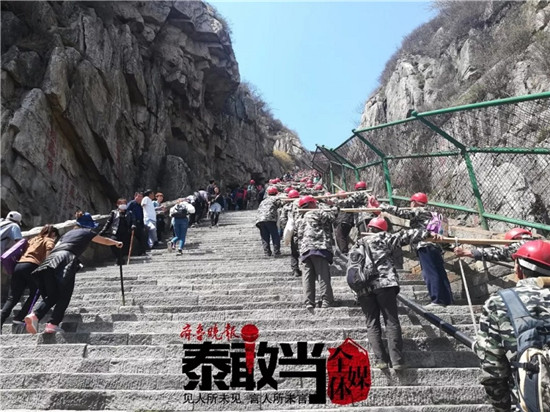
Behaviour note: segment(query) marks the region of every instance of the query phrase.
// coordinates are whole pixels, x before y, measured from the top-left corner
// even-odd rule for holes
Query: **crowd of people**
[[[210,227],[217,228],[222,210],[256,210],[256,225],[259,230],[263,252],[267,258],[281,258],[281,242],[290,247],[290,267],[293,276],[302,279],[304,307],[310,311],[337,306],[332,288],[330,267],[337,255],[348,260],[348,284],[360,271],[362,283],[352,289],[366,318],[367,332],[374,367],[399,371],[408,368],[403,353],[403,341],[397,306],[397,296],[400,291],[398,270],[402,263],[401,247],[408,244],[418,259],[431,301],[427,308],[444,307],[453,304],[453,295],[442,257],[440,215],[431,208],[425,192],[411,195],[409,208],[380,203],[364,181],[356,182],[353,191],[328,192],[319,175],[309,170],[271,179],[264,186],[253,179],[223,194],[214,179],[206,187],[176,201],[168,208],[162,193],[151,190],[135,192],[133,200],[118,199],[105,224],[100,228],[89,213],[77,209],[75,227],[61,237],[53,225],[44,226],[38,236],[31,239],[14,269],[8,296],[3,297],[2,324],[7,320],[27,287],[30,293],[21,310],[13,319],[13,324],[25,324],[28,333],[38,333],[38,322],[53,308],[44,333],[58,333],[73,291],[75,276],[81,265],[78,258],[91,242],[111,246],[117,263],[122,265],[129,254],[142,255],[152,248],[163,247],[182,255],[188,228],[208,218]],[[484,305],[474,349],[481,362],[483,384],[496,411],[507,411],[521,397],[511,379],[518,351],[516,331],[511,325],[504,295],[493,295]],[[454,248],[455,256],[490,261],[514,261],[518,285],[514,290],[528,313],[550,329],[550,290],[536,281],[535,277],[546,277],[550,285],[550,242],[535,238],[529,230],[515,227],[504,235],[505,239],[518,241],[507,246],[470,249]],[[20,227],[22,215],[13,210],[0,223],[3,252],[22,238]],[[389,214],[410,221],[409,229],[394,230]],[[387,349],[383,342],[381,316],[385,327]],[[315,291],[319,281],[319,294]]]
[[[396,372],[407,368],[403,353],[403,342],[397,307],[399,284],[398,268],[402,257],[400,250],[402,246],[409,245],[418,258],[431,302],[427,308],[444,307],[453,304],[453,295],[443,260],[443,251],[438,240],[442,240],[443,226],[442,216],[429,206],[428,196],[424,193],[415,193],[410,198],[410,207],[405,208],[381,203],[368,190],[365,182],[357,182],[353,192],[338,191],[335,195],[327,192],[323,186],[309,177],[295,181],[271,180],[266,190],[267,196],[259,205],[256,222],[266,257],[280,257],[281,236],[290,243],[292,274],[302,278],[304,306],[311,311],[318,307],[330,307],[336,304],[332,290],[330,266],[336,254],[348,256],[348,284],[358,261],[365,280],[359,289],[355,288],[357,299],[366,318],[368,340],[371,346],[374,366],[381,369],[393,368]],[[550,242],[535,238],[528,229],[515,228],[504,234],[504,240],[517,241],[506,246],[466,249],[460,246],[454,249],[455,256],[490,261],[513,261],[515,277],[519,280],[516,287],[509,290],[516,298],[519,315],[513,315],[512,306],[503,293],[492,295],[484,305],[473,349],[479,357],[482,370],[481,381],[496,412],[509,411],[521,403],[534,405],[531,410],[550,410],[550,332]],[[409,220],[410,229],[391,231],[391,221],[381,213]],[[530,375],[530,400],[518,388],[520,377]],[[518,363],[519,356],[536,353],[530,362]],[[385,325],[387,349],[382,340],[381,314]],[[517,326],[510,320],[516,317],[524,322]],[[350,234],[354,228],[359,235],[352,239]],[[315,290],[315,281],[319,282],[319,296]],[[537,388],[543,394],[534,399]],[[527,337],[519,339],[520,332]]]

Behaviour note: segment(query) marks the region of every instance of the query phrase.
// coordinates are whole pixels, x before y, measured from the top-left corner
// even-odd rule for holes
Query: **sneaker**
[[[172,252],[174,248],[173,246],[174,246],[173,242],[172,241],[168,241],[167,244],[167,246],[168,252]]]
[[[12,322],[13,325],[25,325],[25,322],[24,321],[16,320],[14,319]]]
[[[183,254],[183,250],[182,249],[178,249],[177,253],[178,255],[182,255]]]
[[[59,332],[63,332],[63,329],[59,326],[51,323],[47,323],[45,327],[44,333],[51,334],[53,334]]]
[[[383,370],[388,369],[388,363],[382,361],[378,361],[374,363],[373,366],[375,368]]]
[[[26,329],[28,333],[32,334],[36,334],[38,331],[38,326],[39,320],[35,314],[31,313],[24,318],[24,321],[26,325]]]
[[[401,371],[407,369],[407,365],[403,363],[399,363],[401,364],[397,364],[393,365],[393,369],[396,371]]]
[[[429,308],[430,307],[446,307],[447,305],[440,303],[433,302],[425,306]]]
[[[330,308],[335,306],[335,303],[333,302],[323,301],[321,307],[324,308]]]
[[[301,277],[302,275],[302,273],[300,271],[296,270],[293,271],[293,276],[297,278]]]
[[[308,301],[305,305],[305,308],[309,310],[313,310],[315,307],[315,305],[313,303],[309,302]]]

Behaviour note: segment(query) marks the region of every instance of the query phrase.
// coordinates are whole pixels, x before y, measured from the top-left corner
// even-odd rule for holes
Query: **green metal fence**
[[[550,234],[550,92],[474,104],[421,113],[412,111],[407,119],[353,131],[353,135],[334,149],[318,145],[313,160],[313,167],[323,175],[325,182],[347,189],[353,188],[355,181],[365,180],[377,196],[393,204],[407,201],[412,193],[421,191],[427,193],[433,206],[445,208],[448,215],[476,220],[485,228],[501,228],[506,225],[497,222],[536,228]]]

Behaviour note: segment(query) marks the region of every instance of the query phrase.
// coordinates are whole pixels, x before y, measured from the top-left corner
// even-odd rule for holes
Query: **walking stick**
[[[121,290],[122,296],[122,305],[125,306],[125,295],[124,291],[123,274],[122,261],[122,257],[121,255],[119,260],[118,258],[119,263],[120,273]],[[119,252],[120,254],[120,251]]]
[[[128,256],[127,264],[129,265],[130,263],[130,259],[133,247],[133,245],[135,229],[132,229],[132,231],[130,243],[129,247]]]

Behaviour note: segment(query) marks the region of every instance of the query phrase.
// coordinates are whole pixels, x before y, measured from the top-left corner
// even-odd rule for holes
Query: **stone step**
[[[45,335],[41,335],[43,339],[37,338],[19,340],[20,345],[16,345],[13,338],[10,346],[6,342],[1,345],[0,359],[5,358],[17,358],[22,355],[21,343],[26,341],[36,343],[25,348],[24,354],[26,358],[35,358],[46,356],[53,358],[72,357],[92,357],[98,354],[102,357],[114,357],[118,358],[129,357],[164,357],[167,353],[171,356],[182,355],[183,343],[194,343],[181,338],[178,344],[171,344],[151,346],[147,345],[111,345],[107,343],[100,345],[88,345],[84,343],[65,343],[62,338],[53,341]],[[403,349],[410,352],[419,351],[438,351],[443,352],[454,351],[469,351],[470,349],[457,341],[446,337],[433,338],[421,337],[423,338],[403,339]],[[339,346],[342,341],[324,341],[323,343],[326,348]],[[368,350],[370,346],[366,339],[353,339],[357,343]],[[309,342],[308,349],[313,349],[314,342]],[[279,343],[266,341],[268,345],[276,345]],[[291,342],[290,346],[294,349],[297,342]],[[225,339],[220,343],[228,343]],[[67,336],[66,341],[72,338]]]
[[[35,409],[75,408],[97,410],[101,409],[132,410],[234,410],[236,405],[215,403],[201,403],[198,399],[199,393],[191,393],[179,390],[129,390],[121,391],[113,390],[49,389],[9,389],[0,391],[4,408],[17,408],[23,405],[33,405]],[[427,404],[466,405],[477,405],[484,402],[485,392],[481,386],[433,386],[429,387],[399,386],[372,387],[367,400],[353,404],[354,408],[362,409],[369,406],[422,406]],[[280,405],[274,402],[268,405],[261,405],[266,409],[274,410],[283,409],[303,410],[309,407],[316,408],[320,405],[307,403],[307,397],[312,391],[300,389],[295,390],[267,391],[257,391],[240,394],[241,403],[237,408],[241,410],[256,406],[259,410],[261,400],[266,394],[272,398],[276,395],[281,401]],[[221,398],[223,392],[213,391],[208,393],[200,392],[201,396],[205,397],[210,394],[212,401],[215,393]],[[294,403],[285,404],[284,400],[295,396]],[[236,391],[226,391],[229,398]],[[305,403],[299,404],[297,399],[304,399]],[[327,398],[327,404],[331,404]]]
[[[181,326],[168,333],[93,332],[46,334],[31,335],[26,333],[18,334],[5,334],[0,337],[0,344],[5,346],[62,343],[83,343],[93,345],[163,345],[188,343],[188,340],[180,338]],[[261,330],[261,340],[268,342],[326,342],[331,341],[342,342],[348,337],[358,341],[366,337],[366,328],[351,328],[336,330]],[[430,348],[432,339],[434,347],[442,339],[449,339],[445,336],[440,336],[439,331],[429,327],[417,326],[403,327],[403,335],[405,342],[411,341],[418,342],[419,348]],[[465,331],[467,336],[473,336],[473,326]],[[192,342],[196,342],[193,334]],[[452,347],[458,347],[453,342]],[[40,325],[41,331],[44,326]]]
[[[365,318],[360,310],[354,317],[347,311],[338,311],[332,310],[331,317],[310,315],[304,317],[303,310],[297,310],[293,316],[288,315],[284,317],[267,314],[260,314],[254,317],[242,312],[240,317],[233,313],[230,318],[226,318],[224,313],[216,312],[210,313],[200,312],[189,314],[164,314],[160,313],[134,314],[70,314],[65,316],[62,325],[65,331],[114,331],[118,328],[114,324],[122,322],[157,323],[176,322],[181,325],[189,324],[196,326],[202,324],[207,328],[215,325],[222,328],[228,323],[235,325],[254,324],[261,329],[296,328],[311,328],[315,327],[334,328],[343,326],[348,327],[362,327],[365,323]],[[441,314],[440,319],[454,325],[467,325],[472,323],[471,318],[468,314],[460,315],[451,315]],[[430,323],[422,318],[418,318],[402,312],[399,316],[401,326],[418,325],[429,325]],[[2,333],[7,333],[12,330],[16,331],[19,325],[12,325],[9,321],[2,328]]]
[[[198,319],[204,321],[211,320],[220,321],[245,318],[252,319],[294,318],[306,316],[321,316],[326,318],[325,314],[330,312],[331,316],[341,317],[347,315],[360,318],[363,316],[360,308],[351,301],[344,305],[327,309],[316,309],[313,315],[305,310],[300,303],[272,302],[274,303],[264,302],[250,304],[245,308],[241,305],[219,305],[191,306],[173,305],[151,306],[136,306],[132,305],[122,306],[116,300],[114,304],[101,306],[70,306],[66,312],[68,321],[72,316],[75,320],[101,318],[107,313],[114,315],[116,320],[130,320],[137,319],[137,316],[145,313],[159,316],[163,314],[167,315],[166,319],[175,320]],[[470,323],[465,320],[469,315],[469,307],[453,305],[445,308],[441,307],[429,308],[429,311],[446,320],[450,319],[457,323]],[[422,317],[398,305],[399,314],[408,316],[412,321],[418,320],[418,324],[424,322]],[[14,309],[14,314],[18,314],[18,309]],[[9,318],[5,326],[9,327]],[[480,307],[475,306],[476,313]]]
[[[180,372],[175,374],[131,373],[84,373],[38,372],[0,373],[0,389],[15,389],[19,388],[34,389],[60,389],[67,388],[121,390],[181,390],[190,380],[183,374]],[[447,368],[412,368],[398,373],[390,369],[386,371],[371,369],[372,386],[456,386],[461,385],[470,386],[477,380],[480,373],[478,368],[463,368],[459,369]],[[279,378],[280,388],[284,389],[283,385],[313,388],[314,381],[310,379],[303,379],[297,386],[293,379],[285,379]]]
[[[422,406],[402,406],[380,407],[361,407],[361,410],[367,412],[490,412],[494,410],[491,405],[440,405],[436,406],[426,405]],[[329,408],[320,409],[314,408],[308,408],[309,411],[316,412],[330,412],[334,411],[343,412],[357,411],[357,408],[349,407],[343,407],[339,406],[337,409]],[[32,411],[31,409],[8,409],[3,412],[25,412]],[[279,412],[285,412],[296,411],[290,409],[279,409]],[[249,412],[260,412],[260,410],[252,408],[253,409],[245,409]],[[61,410],[54,409],[50,409],[49,412],[60,412]],[[78,412],[90,412],[90,410],[85,410],[79,409]],[[64,412],[76,412],[76,410],[62,410]],[[103,412],[115,412],[112,410],[107,410],[103,409]]]

